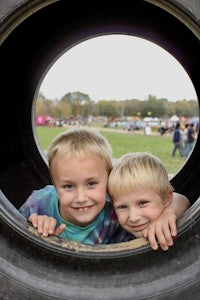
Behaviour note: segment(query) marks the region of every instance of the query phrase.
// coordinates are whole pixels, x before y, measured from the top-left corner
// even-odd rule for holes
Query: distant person
[[[164,135],[167,129],[162,126],[162,128],[161,126],[158,130],[160,133],[160,135]]]
[[[180,123],[177,123],[174,130],[173,135],[173,139],[172,139],[174,146],[172,152],[171,157],[174,157],[176,153],[177,149],[182,157],[183,156],[182,147],[181,134],[180,127]]]
[[[189,125],[190,124],[186,123],[183,130],[182,135],[183,147],[183,151],[185,151],[187,146],[188,136],[188,127]]]
[[[195,140],[195,136],[194,123],[191,123],[188,128],[188,135],[187,144],[184,155],[187,158],[188,157],[190,153],[194,146]]]

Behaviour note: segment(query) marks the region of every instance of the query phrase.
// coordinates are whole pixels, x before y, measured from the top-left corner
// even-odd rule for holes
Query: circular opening
[[[155,154],[165,161],[170,177],[174,176],[185,163],[185,158],[180,156],[178,150],[172,165],[171,154],[173,147],[172,139],[174,128],[177,123],[181,123],[181,134],[183,135],[185,124],[195,122],[196,136],[198,129],[198,107],[197,96],[193,84],[185,70],[173,56],[157,45],[144,39],[128,35],[113,34],[89,39],[71,48],[59,57],[45,75],[39,90],[34,118],[36,122],[36,130],[42,150],[46,152],[49,145],[48,132],[42,132],[40,126],[51,127],[55,135],[59,132],[54,128],[59,126],[61,131],[76,126],[88,126],[103,130],[111,131],[144,135],[149,130],[148,135],[158,136],[157,141],[146,140],[146,146],[139,140],[134,141],[134,135],[129,141],[129,146],[126,150],[124,145],[117,143],[117,150],[114,149],[115,159],[127,152],[147,151]],[[185,148],[184,143],[182,143],[181,150],[184,155]],[[166,142],[165,136],[168,142],[161,148],[161,143]],[[52,138],[53,132],[49,136]],[[160,147],[155,146],[160,144]]]

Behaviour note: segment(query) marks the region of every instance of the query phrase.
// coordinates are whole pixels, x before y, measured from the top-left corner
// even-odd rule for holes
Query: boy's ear
[[[164,202],[165,207],[169,206],[172,202],[173,194],[174,193],[170,192],[166,195]]]

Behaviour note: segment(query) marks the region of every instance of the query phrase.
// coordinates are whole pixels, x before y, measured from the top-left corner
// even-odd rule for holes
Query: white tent
[[[170,119],[170,121],[175,122],[179,121],[179,118],[175,115],[173,115]]]

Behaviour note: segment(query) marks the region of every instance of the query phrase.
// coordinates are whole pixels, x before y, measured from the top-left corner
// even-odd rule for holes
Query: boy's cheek
[[[117,217],[117,218],[119,222],[122,226],[126,225],[126,219],[122,214],[118,213],[116,213]]]

